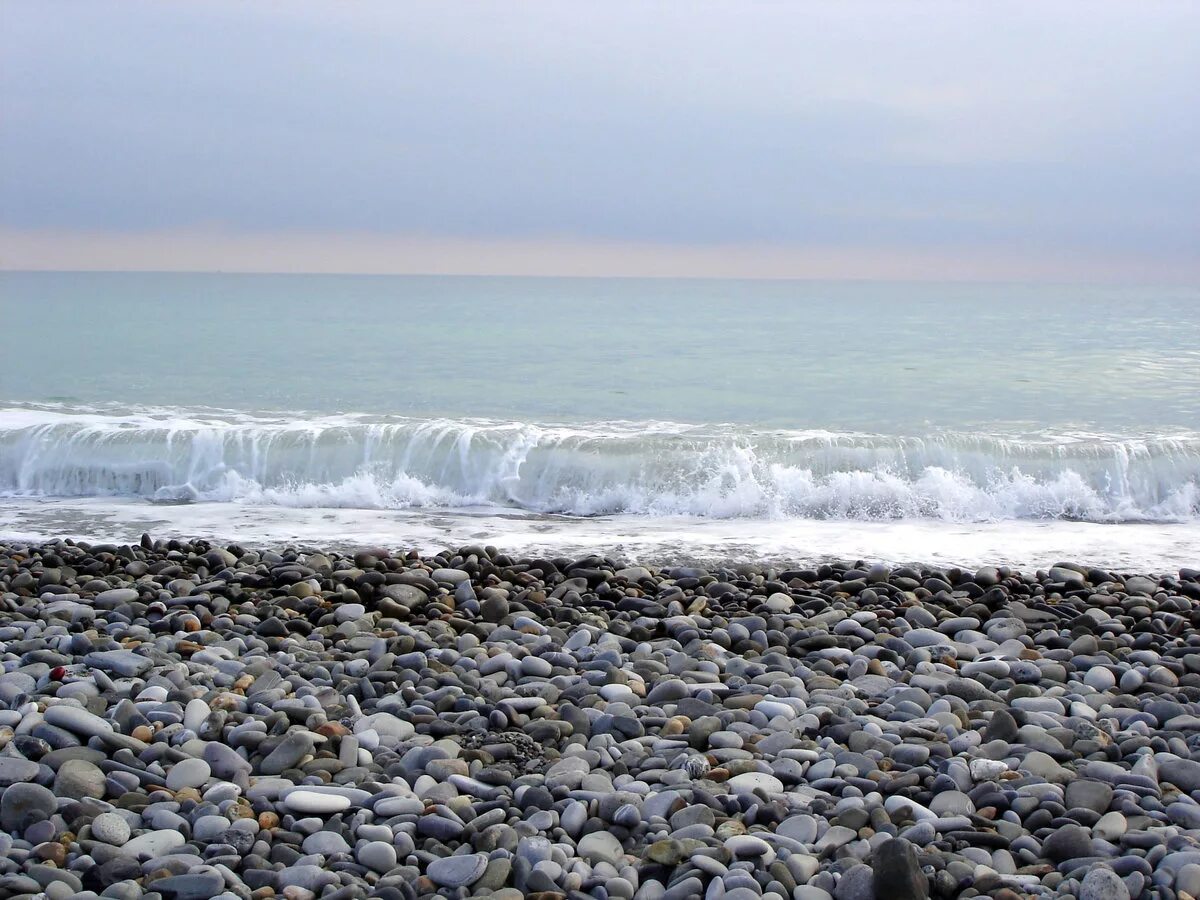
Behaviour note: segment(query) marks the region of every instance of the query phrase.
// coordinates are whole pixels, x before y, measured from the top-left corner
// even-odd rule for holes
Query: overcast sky
[[[481,3],[56,2],[0,0],[0,264],[8,268],[63,267],[580,272],[898,277],[1029,277],[1171,281],[1200,279],[1200,3],[704,3],[537,2]]]

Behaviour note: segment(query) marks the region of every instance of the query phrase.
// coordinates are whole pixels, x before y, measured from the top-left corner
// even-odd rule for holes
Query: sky
[[[1144,2],[619,2],[184,2],[0,0],[0,268],[415,272],[1200,282],[1200,2]]]

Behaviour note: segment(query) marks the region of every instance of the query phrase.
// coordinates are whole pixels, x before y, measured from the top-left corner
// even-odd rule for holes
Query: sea
[[[0,274],[0,537],[134,541],[141,535],[210,537],[242,544],[437,549],[483,543],[512,552],[601,553],[631,561],[810,563],[827,559],[1039,567],[1070,559],[1122,571],[1166,572],[1200,562],[1200,287],[629,279],[10,272]]]

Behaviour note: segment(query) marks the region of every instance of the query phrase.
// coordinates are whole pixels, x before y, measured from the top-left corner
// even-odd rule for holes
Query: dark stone
[[[928,880],[922,871],[914,846],[904,838],[896,838],[880,844],[872,856],[871,865],[876,896],[890,900],[926,900],[930,894]]]
[[[993,713],[982,735],[984,742],[999,740],[1008,743],[1017,743],[1019,727],[1012,714],[1006,710],[1000,709]]]

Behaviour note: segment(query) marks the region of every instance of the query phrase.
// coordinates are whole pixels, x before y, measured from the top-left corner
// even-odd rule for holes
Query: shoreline
[[[862,559],[898,565],[975,568],[985,565],[1008,565],[1033,572],[1067,559],[1116,571],[1174,573],[1182,566],[1200,567],[1200,522],[1103,524],[1057,520],[959,523],[936,520],[742,519],[624,516],[581,518],[519,514],[487,509],[415,509],[301,508],[203,502],[167,506],[112,498],[10,499],[0,506],[0,540],[37,542],[67,536],[90,542],[136,542],[142,533],[262,547],[315,547],[351,552],[354,548],[392,545],[401,537],[405,544],[431,556],[445,549],[483,542],[498,544],[514,555],[583,556],[598,552],[649,565],[695,564],[705,566],[753,564],[783,567]]]
[[[1041,571],[872,566],[777,569],[626,566],[601,556],[523,558],[475,545],[437,553],[271,549],[146,537],[135,545],[0,541],[0,857],[0,887],[14,894],[141,897],[315,898],[516,897],[675,900],[705,894],[799,900],[994,896],[1128,898],[1200,891],[1200,568],[1151,577],[1067,563]]]

